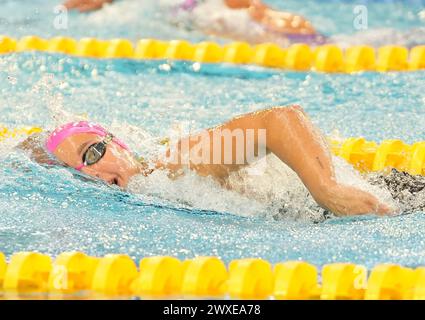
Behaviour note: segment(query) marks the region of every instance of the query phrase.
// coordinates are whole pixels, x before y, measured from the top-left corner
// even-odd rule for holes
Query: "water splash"
[[[395,200],[399,207],[401,212],[409,213],[412,212],[425,210],[425,177],[419,175],[413,176],[405,172],[400,172],[394,169],[389,173],[385,174],[381,173],[371,173],[367,175],[368,181],[372,184],[388,190],[391,194],[392,198]]]
[[[187,206],[194,209],[211,210],[222,212],[228,212],[243,216],[259,216],[279,220],[286,219],[300,221],[320,222],[325,220],[330,214],[319,207],[296,174],[274,155],[267,155],[267,168],[263,174],[259,176],[250,175],[248,167],[231,174],[228,180],[228,185],[232,190],[225,189],[211,178],[201,177],[190,171],[186,171],[184,176],[172,181],[165,171],[156,171],[147,177],[141,176],[134,177],[129,184],[128,191],[146,194],[171,201],[177,204]],[[383,202],[396,207],[396,203],[392,200],[391,195],[384,187],[370,184],[364,178],[342,159],[334,157],[334,161],[337,180],[341,183],[353,186],[373,194]]]

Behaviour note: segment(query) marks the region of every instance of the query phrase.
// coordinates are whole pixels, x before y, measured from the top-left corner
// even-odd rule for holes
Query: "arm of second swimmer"
[[[225,3],[228,8],[233,9],[247,9],[260,11],[262,12],[267,9],[271,8],[265,4],[260,0],[224,0]]]
[[[226,6],[232,9],[238,9],[249,8],[252,2],[252,0],[224,0]]]
[[[110,3],[114,0],[67,0],[63,3],[67,9],[76,9],[80,11],[81,12],[85,12],[100,9],[102,8],[104,4],[109,3]]]

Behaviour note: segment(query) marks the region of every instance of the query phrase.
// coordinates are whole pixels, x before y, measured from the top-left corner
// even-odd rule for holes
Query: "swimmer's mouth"
[[[118,179],[119,178],[114,178],[108,181],[108,184],[112,185],[116,185],[121,187],[120,183]]]

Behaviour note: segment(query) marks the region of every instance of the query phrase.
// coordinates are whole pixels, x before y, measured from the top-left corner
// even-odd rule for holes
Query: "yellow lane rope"
[[[304,44],[294,44],[287,48],[283,48],[273,43],[266,43],[252,46],[244,42],[235,42],[222,46],[214,42],[208,41],[194,44],[184,40],[163,41],[154,39],[142,39],[134,43],[127,39],[121,39],[105,40],[93,38],[83,38],[79,40],[67,37],[57,37],[49,39],[45,39],[35,36],[28,36],[18,39],[0,35],[0,59],[2,54],[27,51],[42,51],[94,58],[120,58],[149,60],[153,59],[184,60],[202,63],[217,63],[252,64],[285,70],[331,72],[344,72],[351,73],[365,71],[376,71],[380,72],[397,71],[415,71],[425,69],[425,46],[421,45],[410,49],[401,46],[391,45],[384,46],[377,49],[364,45],[354,46],[344,50],[337,46],[332,44],[314,47]]]
[[[139,268],[129,256],[122,254],[109,254],[103,257],[93,257],[80,252],[66,252],[59,255],[52,261],[51,257],[37,252],[21,252],[13,254],[7,264],[4,254],[0,253],[0,291],[5,297],[31,293],[47,293],[57,298],[61,294],[74,294],[84,292],[90,298],[100,294],[113,297],[123,296],[158,297],[228,297],[238,299],[311,299],[425,299],[425,267],[408,268],[394,264],[378,264],[369,272],[364,266],[348,263],[335,263],[324,265],[320,273],[322,278],[319,282],[319,270],[313,265],[300,261],[279,262],[273,265],[264,259],[246,259],[232,260],[227,267],[218,257],[199,257],[183,261],[167,256],[146,257],[140,260]]]

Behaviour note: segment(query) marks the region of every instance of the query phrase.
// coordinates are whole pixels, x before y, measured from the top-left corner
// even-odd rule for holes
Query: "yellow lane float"
[[[245,42],[234,42],[223,45],[210,41],[195,44],[182,40],[163,41],[155,39],[141,39],[135,42],[125,39],[113,39],[107,40],[92,38],[73,39],[68,37],[57,37],[46,39],[31,35],[16,39],[0,35],[0,54],[9,54],[14,52],[33,51],[43,51],[92,58],[160,59],[189,61],[201,63],[218,63],[251,64],[284,70],[329,72],[334,73],[352,73],[368,71],[388,72],[393,71],[415,71],[425,69],[425,46],[421,45],[409,49],[401,46],[389,45],[378,48],[362,45],[350,47],[344,50],[336,45],[330,44],[314,47],[304,44],[293,44],[287,48],[283,48],[273,43],[265,43],[253,46]]]
[[[129,256],[122,254],[109,254],[103,257],[93,257],[80,252],[65,252],[57,256],[53,263],[49,256],[35,252],[22,252],[13,254],[7,263],[5,256],[0,251],[0,296],[15,298],[31,294],[53,299],[79,297],[95,297],[99,297],[184,298],[225,298],[248,299],[319,299],[326,300],[349,299],[354,300],[371,299],[376,300],[399,299],[425,299],[425,267],[409,268],[393,264],[381,264],[374,267],[369,273],[365,266],[347,263],[334,263],[323,266],[321,273],[314,265],[301,261],[279,262],[273,265],[268,261],[256,258],[233,260],[227,265],[217,257],[198,257],[184,261],[168,256],[145,257],[141,260],[139,269]]]

